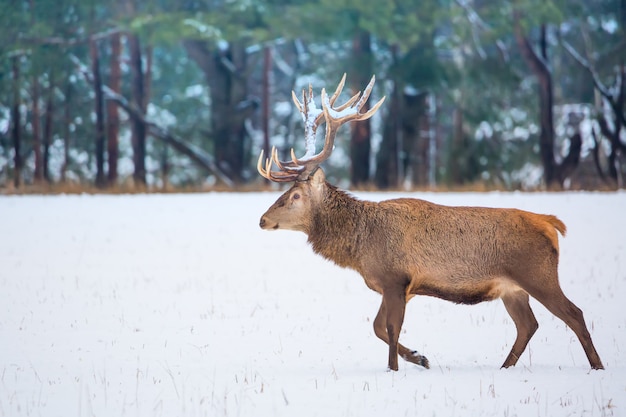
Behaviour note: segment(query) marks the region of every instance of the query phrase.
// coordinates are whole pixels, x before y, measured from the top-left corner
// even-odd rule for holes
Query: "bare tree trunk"
[[[130,64],[132,83],[131,87],[132,93],[132,104],[144,114],[144,102],[145,104],[144,89],[143,68],[139,38],[132,34],[127,37],[129,45],[130,55]],[[146,145],[146,126],[141,120],[135,118],[131,119],[134,171],[133,177],[135,181],[135,186],[142,188],[146,186],[146,171],[145,167]]]
[[[557,166],[557,170],[558,180],[561,185],[567,180],[574,171],[578,165],[580,159],[580,155],[582,147],[582,139],[579,131],[570,137],[570,148],[568,153],[561,163]]]
[[[463,156],[465,139],[463,126],[464,124],[464,114],[460,103],[454,106],[452,117],[453,123],[452,141],[448,155],[448,182],[452,185],[461,185],[464,181],[464,160]]]
[[[243,42],[233,42],[223,49],[212,49],[206,41],[186,40],[184,44],[189,55],[199,66],[204,73],[209,87],[212,110],[211,119],[211,131],[214,148],[214,154],[220,169],[236,182],[242,182],[245,165],[246,133],[245,120],[250,114],[258,108],[258,103],[248,97],[246,81],[247,75],[247,55],[245,46]]]
[[[554,146],[555,138],[553,110],[554,101],[552,75],[551,71],[548,66],[546,24],[541,24],[540,37],[541,64],[535,68],[535,74],[539,81],[540,91],[540,152],[544,168],[544,176],[547,187],[551,188],[559,182],[557,177],[557,169],[554,154]]]
[[[96,178],[95,183],[97,187],[102,187],[105,185],[104,162],[104,145],[105,141],[104,118],[102,84],[102,80],[100,72],[100,62],[98,47],[95,40],[90,40],[90,50],[92,65],[92,70],[94,83],[95,105],[96,122],[95,127],[95,141],[96,171]]]
[[[430,121],[427,116],[427,105],[428,93],[424,92],[414,94],[403,94],[403,99],[404,107],[402,117],[402,127],[404,147],[403,152],[406,156],[405,167],[405,171],[411,174],[410,176],[412,185],[423,186],[428,183],[430,135]]]
[[[64,184],[67,180],[67,173],[69,165],[69,149],[70,145],[71,125],[72,122],[71,117],[72,81],[67,81],[65,90],[64,99],[64,133],[63,137],[64,151],[64,156],[60,174],[61,180]]]
[[[167,191],[169,184],[168,180],[169,176],[170,166],[168,160],[168,143],[163,143],[161,154],[161,162],[162,184],[162,190]]]
[[[271,86],[272,52],[270,47],[266,46],[264,49],[264,63],[262,79],[262,120],[263,142],[263,149],[266,156],[270,156],[270,135],[269,131],[270,111],[270,102],[271,98],[270,93]]]
[[[55,112],[54,103],[54,95],[55,85],[54,74],[51,70],[49,74],[49,83],[46,101],[46,110],[44,122],[44,128],[42,140],[43,140],[43,176],[46,182],[50,183],[51,179],[49,169],[50,149],[52,137],[52,129],[54,110]]]
[[[23,165],[21,151],[22,142],[21,135],[21,116],[20,107],[21,103],[20,94],[20,55],[12,56],[13,89],[13,105],[11,109],[12,129],[12,134],[14,150],[14,184],[15,188],[19,188],[21,186],[22,178],[22,167]]]
[[[215,136],[215,155],[223,169],[234,179],[239,182],[243,181],[245,137],[245,120],[249,111],[255,110],[249,106],[247,98],[247,88],[244,75],[247,63],[245,48],[242,43],[233,43],[227,51],[217,52],[217,80],[223,80],[225,86],[221,87],[213,83],[213,88],[221,90],[215,95],[221,99],[216,104],[212,118]]]
[[[40,86],[38,76],[37,74],[33,76],[32,95],[32,108],[31,117],[33,140],[33,147],[35,160],[34,175],[34,182],[40,185],[43,181],[43,177],[41,137],[41,118],[39,102],[40,102]]]
[[[119,119],[118,106],[114,101],[108,100],[106,105],[107,107],[107,142],[108,164],[108,181],[109,185],[113,185],[117,182],[118,174],[119,144],[119,127],[120,123]],[[118,94],[121,92],[121,70],[120,61],[122,45],[121,44],[121,35],[118,33],[111,36],[111,42],[110,85],[111,90]]]
[[[143,97],[141,110],[145,116],[147,115],[149,103],[151,99],[152,83],[153,48],[152,45],[146,45],[144,49],[145,68],[142,75],[143,81]],[[145,160],[147,150],[146,150],[148,138],[151,134],[150,128],[146,125],[145,130],[144,149],[143,151]],[[164,167],[164,170],[169,171],[168,167]],[[144,173],[145,171],[145,161],[144,163]],[[167,147],[166,142],[163,146]],[[164,156],[167,157],[167,151]]]
[[[614,118],[614,124],[613,129],[610,128],[605,116],[601,114],[598,118],[598,122],[602,135],[607,138],[610,144],[610,149],[609,154],[607,157],[607,164],[608,176],[617,186],[619,177],[619,159],[618,157],[624,146],[621,142],[620,139],[621,124],[617,118]]]
[[[540,136],[539,140],[541,161],[544,169],[544,180],[547,188],[551,188],[557,185],[557,180],[554,153],[553,99],[552,80],[550,68],[546,64],[547,54],[546,31],[545,25],[541,25],[541,37],[540,42],[541,56],[537,55],[527,37],[522,34],[517,16],[515,19],[515,37],[524,59],[538,80],[539,88],[539,102]]]
[[[626,145],[621,141],[622,131],[626,126],[624,116],[625,114],[624,109],[626,93],[626,65],[622,63],[620,66],[620,71],[616,76],[615,84],[620,87],[611,90],[604,88],[601,91],[603,98],[609,105],[612,111],[612,128],[606,120],[606,115],[602,114],[598,117],[598,122],[602,135],[608,139],[610,146],[610,151],[607,158],[608,164],[608,176],[618,188],[623,188],[622,156],[626,154]]]
[[[352,186],[358,186],[368,183],[370,173],[371,127],[370,118],[358,123],[351,123],[351,135],[350,148],[351,168],[350,175]],[[355,66],[353,74],[350,78],[353,94],[355,94],[368,83],[372,72],[372,63],[371,36],[369,32],[361,30],[355,35],[352,42],[353,63]],[[370,108],[367,101],[361,112],[365,112]]]
[[[145,69],[142,75],[143,79],[143,86],[144,90],[143,94],[142,107],[144,114],[147,114],[147,109],[151,99],[152,77],[153,53],[153,49],[152,45],[147,45],[145,48],[145,54],[144,52],[145,60],[146,64]]]
[[[595,90],[600,94],[602,100],[609,104],[612,112],[612,128],[609,127],[602,105],[599,105],[599,115],[597,120],[601,131],[602,136],[606,137],[610,145],[610,151],[607,157],[608,167],[608,178],[619,188],[623,187],[622,180],[623,175],[620,155],[626,154],[626,146],[621,140],[621,130],[626,127],[626,115],[624,108],[626,101],[626,63],[622,57],[614,84],[618,88],[607,88],[601,80],[590,57],[583,58],[569,43],[561,40],[562,44],[567,52],[587,71],[592,78]],[[599,152],[602,139],[598,138],[594,129],[593,133],[594,143],[593,153],[594,161],[598,174],[603,181],[608,181],[599,162]],[[622,28],[626,23],[626,0],[621,1],[625,4],[622,8],[621,23]]]
[[[375,177],[375,183],[377,187],[382,189],[399,186],[402,178],[401,172],[401,163],[399,159],[399,151],[402,146],[401,117],[402,99],[402,90],[398,76],[396,75],[393,80],[393,89],[390,96],[389,110],[383,122],[383,136],[379,151],[376,158],[377,163]],[[397,47],[392,47],[392,53],[394,58],[394,64],[397,63],[396,54]]]

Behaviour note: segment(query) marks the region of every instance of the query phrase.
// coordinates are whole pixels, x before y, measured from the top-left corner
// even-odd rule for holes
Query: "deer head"
[[[269,230],[283,229],[298,230],[307,233],[308,221],[312,204],[319,201],[325,182],[324,172],[319,167],[332,153],[336,134],[340,126],[348,122],[368,119],[377,111],[384,101],[385,96],[364,113],[360,113],[371,93],[375,82],[374,75],[363,92],[358,92],[342,105],[334,106],[343,89],[346,78],[344,74],[333,95],[329,98],[324,88],[321,92],[321,109],[316,106],[311,85],[308,91],[303,90],[303,102],[299,101],[294,91],[291,96],[302,117],[305,129],[305,154],[298,159],[292,147],[290,161],[280,161],[275,146],[271,151],[271,155],[263,162],[264,152],[260,154],[257,165],[260,175],[269,180],[276,182],[295,182],[295,184],[274,203],[262,217],[260,223],[261,228]],[[325,122],[325,136],[323,149],[316,155],[316,138],[317,128]],[[271,170],[274,164],[279,170]]]

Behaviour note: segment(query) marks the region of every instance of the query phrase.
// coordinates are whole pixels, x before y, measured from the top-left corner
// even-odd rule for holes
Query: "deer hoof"
[[[427,369],[430,369],[430,365],[428,359],[417,351],[411,351],[410,353],[403,357],[406,360],[417,365],[422,366]]]

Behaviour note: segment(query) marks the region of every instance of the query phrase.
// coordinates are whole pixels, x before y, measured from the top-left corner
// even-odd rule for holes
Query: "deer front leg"
[[[407,348],[398,342],[399,335],[404,316],[406,301],[403,293],[401,298],[395,297],[384,296],[373,326],[376,336],[389,345],[389,361],[388,366],[390,370],[398,370],[397,358],[398,354],[407,361],[424,367],[428,369],[429,365],[428,359],[420,354],[416,351]],[[393,302],[402,306],[399,323],[392,327],[397,329],[397,333],[395,337],[395,342],[390,343],[388,327],[389,322],[393,323],[394,318],[394,314],[388,314],[386,298],[394,298]],[[395,368],[392,366],[395,358]],[[389,318],[391,316],[391,322]],[[394,319],[397,321],[397,317]]]

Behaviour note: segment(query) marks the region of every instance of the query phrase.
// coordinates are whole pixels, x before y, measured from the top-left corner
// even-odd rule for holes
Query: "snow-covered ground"
[[[430,358],[430,371],[402,361],[398,372],[386,372],[387,346],[373,335],[372,324],[381,297],[368,289],[356,273],[339,268],[313,254],[303,234],[281,231],[272,233],[259,230],[258,219],[279,193],[207,194],[180,195],[84,196],[0,196],[0,415],[5,416],[439,416],[626,416],[626,193],[561,193],[413,194],[443,204],[513,207],[557,215],[569,226],[568,236],[561,240],[560,276],[564,292],[581,308],[606,370],[591,371],[581,346],[571,330],[539,304],[533,304],[540,327],[515,369],[499,369],[515,337],[515,328],[500,301],[471,306],[461,306],[427,297],[417,297],[409,304],[401,341]],[[379,200],[394,195],[359,193],[360,198]]]

